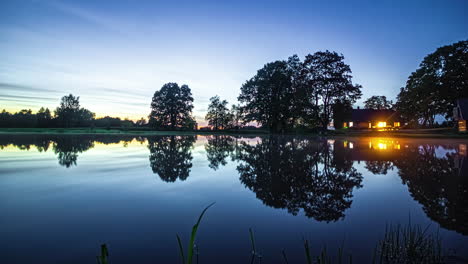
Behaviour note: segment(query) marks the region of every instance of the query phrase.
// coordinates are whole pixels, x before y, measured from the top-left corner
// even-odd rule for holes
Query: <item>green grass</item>
[[[196,223],[192,228],[189,245],[188,246],[187,255],[187,259],[185,259],[185,256],[181,240],[178,234],[176,234],[177,239],[180,253],[182,259],[182,263],[185,264],[192,264],[195,244],[195,240],[198,229],[204,214],[209,208],[215,204],[216,203],[212,203],[205,208],[200,215],[197,222]]]

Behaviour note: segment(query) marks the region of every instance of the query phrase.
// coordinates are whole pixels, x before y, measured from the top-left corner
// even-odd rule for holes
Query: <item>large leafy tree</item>
[[[187,124],[191,124],[193,120],[191,114],[193,107],[193,99],[191,89],[186,85],[179,86],[177,83],[165,83],[160,90],[155,92],[151,104],[151,112],[149,116],[149,125],[154,128],[163,129],[182,129],[187,127]]]
[[[339,101],[345,101],[352,104],[361,97],[361,86],[357,84],[353,84],[350,66],[344,62],[344,57],[335,52],[326,51],[324,52],[320,51],[311,55],[307,55],[303,64],[303,75],[308,87],[307,92],[307,97],[309,101],[309,105],[313,106],[318,109],[317,116],[319,122],[323,128],[327,127],[333,115],[333,106]]]
[[[60,106],[55,109],[55,114],[57,121],[57,125],[62,127],[66,127],[87,126],[93,121],[95,114],[88,110],[80,107],[79,98],[74,96],[71,93],[67,96],[62,96]]]
[[[382,110],[391,109],[393,105],[393,103],[391,100],[387,100],[386,96],[372,96],[370,97],[364,101],[365,107],[367,109]]]
[[[456,99],[468,97],[468,41],[461,41],[456,43],[438,48],[435,52],[426,56],[421,63],[418,69],[409,76],[405,87],[401,88],[396,105],[399,111],[408,121],[416,124],[429,125],[433,124],[437,114],[443,115],[447,118],[451,118]]]
[[[208,111],[205,118],[210,126],[212,126],[216,130],[229,128],[232,123],[233,118],[232,114],[227,107],[228,103],[226,100],[221,100],[219,96],[215,96],[210,99],[210,103],[208,107]]]
[[[268,128],[273,132],[280,132],[285,130],[290,122],[293,115],[294,99],[294,93],[292,79],[293,71],[288,65],[288,61],[276,61],[271,63],[266,64],[262,69],[258,70],[257,74],[249,80],[244,83],[241,88],[241,93],[238,98],[242,106],[242,111],[244,115],[244,122],[256,122]]]

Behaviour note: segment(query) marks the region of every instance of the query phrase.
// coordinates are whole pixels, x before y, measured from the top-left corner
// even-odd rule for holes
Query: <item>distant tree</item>
[[[438,48],[435,52],[428,55],[424,58],[417,70],[410,75],[406,83],[406,86],[401,89],[397,99],[396,108],[410,123],[426,125],[433,125],[436,115],[440,114],[450,119],[452,117],[453,109],[456,99],[461,98],[468,97],[468,41],[461,41],[456,43]]]
[[[47,107],[45,110],[44,107],[41,107],[39,111],[38,111],[36,115],[39,128],[40,127],[49,127],[51,126],[52,118],[50,111]]]
[[[142,118],[136,121],[135,125],[139,127],[145,126],[146,125],[146,121],[142,116]]]
[[[210,98],[210,103],[208,107],[208,111],[205,117],[209,125],[213,127],[215,130],[228,128],[232,121],[232,116],[227,107],[228,103],[225,99],[221,101],[219,96],[215,96]]]
[[[58,126],[64,127],[89,126],[92,122],[94,118],[94,113],[84,108],[80,108],[79,97],[80,96],[76,97],[71,94],[67,96],[62,96],[60,106],[56,108],[55,113],[56,118]]]
[[[231,127],[235,129],[239,129],[242,125],[242,114],[240,105],[235,105],[234,103],[231,107],[230,114],[232,118],[230,126]]]
[[[371,96],[366,100],[364,101],[365,107],[366,109],[383,110],[391,109],[393,107],[393,103],[391,100],[387,100],[386,96]]]
[[[151,112],[149,116],[149,125],[154,128],[159,129],[169,129],[173,130],[186,128],[184,126],[191,115],[193,107],[193,97],[190,88],[186,85],[179,86],[177,83],[165,83],[160,90],[155,92],[151,104]]]
[[[310,105],[318,107],[318,119],[322,127],[326,128],[331,120],[333,111],[333,107],[338,100],[344,100],[352,104],[361,97],[361,86],[352,83],[352,79],[350,66],[344,63],[344,57],[335,52],[326,51],[324,52],[317,52],[312,55],[307,55],[304,62],[304,72],[303,76],[307,76],[305,82],[309,84],[309,88],[307,93],[307,97],[310,101]]]

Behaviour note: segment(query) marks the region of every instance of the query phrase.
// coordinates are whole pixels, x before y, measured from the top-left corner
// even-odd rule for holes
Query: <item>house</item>
[[[468,109],[468,98],[464,98],[462,99],[458,99],[456,105],[453,112],[454,114],[454,120],[456,120],[458,124],[458,131],[461,132],[466,132],[467,130]]]
[[[344,122],[343,127],[347,128],[368,129],[391,129],[400,128],[402,120],[395,110],[384,110],[364,109],[357,109],[353,109],[351,113],[351,117],[348,122]]]

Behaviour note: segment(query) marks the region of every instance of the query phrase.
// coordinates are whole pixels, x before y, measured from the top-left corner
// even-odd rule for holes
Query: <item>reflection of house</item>
[[[454,119],[459,122],[458,123],[458,130],[461,132],[466,132],[467,130],[468,109],[468,98],[463,98],[465,99],[461,99],[457,100],[457,103],[455,108],[454,109]]]
[[[399,159],[401,157],[402,147],[401,143],[397,140],[385,139],[377,139],[372,139],[366,140],[348,141],[344,141],[342,146],[346,149],[349,149],[350,155],[350,159],[354,161],[391,161]]]
[[[353,109],[351,114],[351,118],[348,122],[344,122],[344,127],[349,128],[359,128],[363,129],[367,128],[370,129],[375,128],[379,129],[390,128],[395,128],[400,127],[401,121],[399,117],[395,111],[391,110],[383,110],[365,109],[361,109]]]

